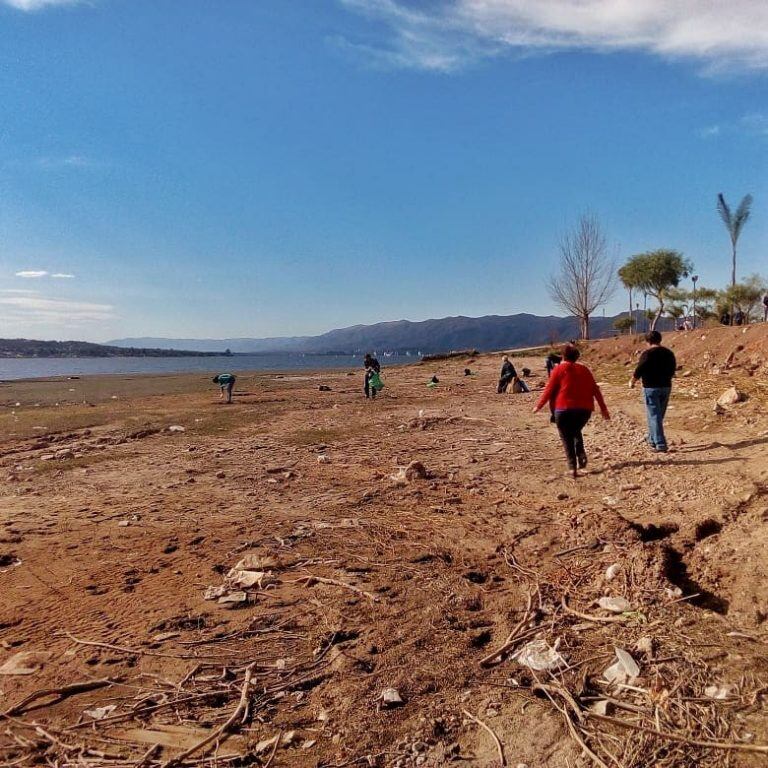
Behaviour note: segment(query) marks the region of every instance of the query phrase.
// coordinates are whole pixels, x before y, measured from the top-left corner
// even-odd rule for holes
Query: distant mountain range
[[[566,340],[578,336],[578,322],[574,317],[538,316],[527,313],[507,316],[492,315],[475,318],[459,316],[415,322],[403,320],[337,329],[317,336],[262,338],[195,339],[174,339],[149,337],[120,339],[109,342],[112,346],[171,349],[193,349],[208,352],[222,352],[259,354],[263,353],[356,354],[369,351],[383,352],[432,354],[471,348],[481,351],[490,351],[540,345]],[[591,335],[595,338],[613,333],[613,317],[594,317],[591,321]]]
[[[0,339],[0,358],[41,358],[96,357],[100,358],[115,357],[171,357],[210,356],[212,353],[165,348],[137,348],[129,346],[113,346],[76,341],[46,341],[23,339]]]

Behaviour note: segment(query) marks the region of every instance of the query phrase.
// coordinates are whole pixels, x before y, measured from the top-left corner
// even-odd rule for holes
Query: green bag
[[[373,372],[369,379],[369,386],[376,391],[380,391],[385,387],[378,373]]]

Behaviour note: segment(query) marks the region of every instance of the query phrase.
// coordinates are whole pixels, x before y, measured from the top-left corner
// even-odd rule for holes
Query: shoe
[[[585,453],[577,455],[578,465],[578,469],[582,469],[586,468],[588,463],[588,459]]]
[[[669,449],[665,446],[657,446],[653,449],[658,453],[667,453]]]

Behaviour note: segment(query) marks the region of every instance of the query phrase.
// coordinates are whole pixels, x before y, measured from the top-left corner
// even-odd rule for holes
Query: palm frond
[[[733,222],[732,226],[734,234],[737,240],[743,227],[749,218],[751,211],[751,206],[753,199],[751,195],[746,194],[739,205],[733,218]]]
[[[732,226],[732,217],[730,209],[726,202],[722,193],[719,193],[717,199],[717,206],[718,212],[726,227],[730,233]]]

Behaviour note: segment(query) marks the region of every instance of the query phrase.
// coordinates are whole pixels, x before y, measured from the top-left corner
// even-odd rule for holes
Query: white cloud
[[[49,6],[57,6],[72,5],[82,0],[0,0],[0,2],[19,10],[29,12],[36,11]]]
[[[339,0],[345,7],[386,23],[391,32],[385,45],[344,41],[347,45],[374,62],[450,73],[475,60],[498,55],[505,51],[523,53],[581,49],[601,52],[641,51],[667,58],[687,58],[703,64],[709,69],[738,68],[768,70],[768,4],[763,0],[575,0],[437,0],[420,4],[418,10],[403,0]]]
[[[28,279],[35,279],[42,278],[48,276],[48,272],[44,270],[23,270],[15,273],[16,277]]]
[[[74,274],[66,273],[54,273],[50,275],[54,279],[72,279],[76,276]]]
[[[78,326],[89,323],[110,321],[115,318],[113,305],[65,300],[40,296],[17,296],[0,296],[0,322],[12,325],[34,325],[45,324],[64,327]]]
[[[700,131],[700,135],[704,138],[712,138],[717,136],[721,133],[721,129],[719,125],[712,125],[702,128]]]

